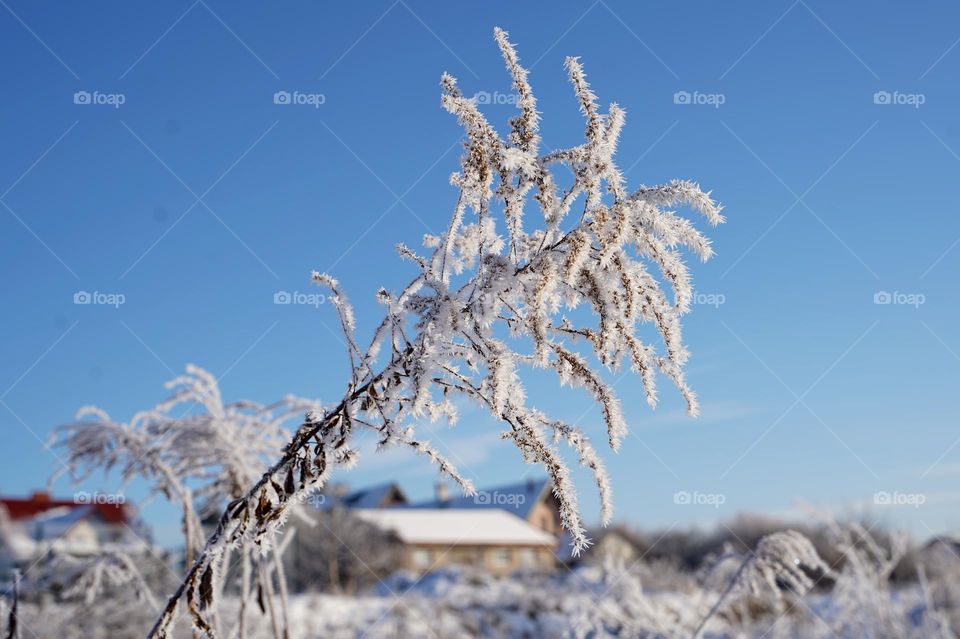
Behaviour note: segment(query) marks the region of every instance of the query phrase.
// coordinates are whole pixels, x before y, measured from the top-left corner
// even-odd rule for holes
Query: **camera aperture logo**
[[[707,506],[719,509],[725,503],[726,499],[725,494],[715,493],[702,493],[698,491],[679,491],[673,494],[673,504],[680,505]]]
[[[874,504],[880,506],[910,506],[914,508],[919,508],[926,503],[926,495],[919,493],[901,493],[897,491],[890,492],[884,491],[880,491],[874,494]]]
[[[491,92],[485,91],[478,91],[473,97],[478,105],[516,105],[520,97],[512,93],[502,93],[498,91]]]
[[[274,93],[272,102],[276,105],[288,105],[311,106],[317,109],[326,102],[325,94],[319,93],[308,93],[297,91],[289,91],[281,90]]]
[[[518,493],[495,491],[478,491],[474,496],[474,503],[478,505],[506,506],[516,508],[523,505],[526,501],[526,495],[522,493]]]
[[[109,306],[116,308],[126,303],[126,296],[122,293],[112,293],[97,291],[90,292],[86,291],[77,291],[72,298],[75,305],[86,305]]]
[[[918,109],[927,101],[924,93],[906,93],[898,91],[889,92],[891,91],[880,90],[873,94],[873,101],[875,105],[909,106]]]
[[[874,294],[874,305],[881,305],[914,306],[912,307],[917,308],[925,303],[926,299],[924,294],[920,293],[908,293],[897,291],[890,292],[888,291],[879,291]]]
[[[689,91],[682,90],[674,93],[673,98],[674,104],[681,105],[710,106],[718,109],[727,101],[724,93],[705,93],[698,91],[689,92]]]
[[[126,96],[122,93],[105,93],[98,91],[89,91],[81,90],[73,93],[73,104],[81,105],[111,106],[118,109],[126,102]]]
[[[306,293],[298,291],[289,292],[287,291],[278,291],[274,293],[273,302],[276,305],[301,305],[318,307],[326,303],[326,296],[321,293]]]

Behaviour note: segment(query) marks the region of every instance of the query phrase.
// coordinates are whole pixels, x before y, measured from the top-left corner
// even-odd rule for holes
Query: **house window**
[[[522,567],[529,568],[536,566],[536,555],[533,549],[526,548],[519,551],[519,562]]]
[[[508,548],[501,548],[492,550],[492,562],[495,567],[509,567],[512,563],[512,551]]]
[[[421,569],[427,569],[431,566],[432,554],[429,549],[416,549],[412,551],[411,560],[414,567]]]

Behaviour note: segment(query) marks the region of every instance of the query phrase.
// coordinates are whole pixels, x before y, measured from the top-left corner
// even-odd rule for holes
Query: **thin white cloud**
[[[644,427],[670,425],[681,423],[687,423],[706,424],[732,422],[762,413],[762,408],[755,405],[750,405],[733,402],[714,402],[701,404],[699,417],[693,419],[681,408],[662,411],[658,410],[649,415],[645,416],[640,425]]]

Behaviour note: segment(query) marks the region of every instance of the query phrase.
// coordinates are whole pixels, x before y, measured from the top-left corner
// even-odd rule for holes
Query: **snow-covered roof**
[[[405,507],[411,509],[497,509],[507,511],[523,519],[527,519],[532,508],[545,495],[550,485],[549,478],[540,478],[509,485],[479,490],[475,496],[455,496],[445,500],[433,500],[411,504]]]
[[[352,509],[366,509],[381,508],[406,505],[406,496],[398,485],[394,481],[369,487],[346,493],[338,491],[321,492],[317,491],[306,502],[320,510],[329,510],[336,507],[342,507]]]
[[[92,505],[82,505],[78,506],[60,506],[49,509],[27,519],[21,520],[27,525],[60,526],[64,528],[68,528],[91,515],[94,511]]]
[[[550,535],[534,527],[511,513],[496,509],[448,509],[438,510],[391,508],[387,509],[359,509],[353,512],[365,520],[383,529],[393,531],[404,543],[415,544],[481,545],[554,545],[556,540]]]
[[[343,498],[343,502],[350,507],[362,509],[367,508],[375,508],[384,506],[387,499],[396,495],[401,500],[405,501],[405,497],[397,485],[391,482],[384,484],[370,487],[352,492]]]

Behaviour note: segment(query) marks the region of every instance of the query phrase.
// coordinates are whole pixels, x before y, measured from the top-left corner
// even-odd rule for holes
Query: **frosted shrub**
[[[831,524],[830,528],[834,543],[845,559],[844,566],[837,579],[831,595],[831,613],[837,620],[833,625],[834,630],[844,636],[884,636],[937,638],[954,636],[948,631],[948,622],[942,610],[936,610],[930,599],[925,576],[920,574],[919,591],[896,593],[890,587],[891,575],[908,550],[908,537],[904,534],[892,535],[889,549],[884,548],[870,531],[861,524],[854,523],[845,525]],[[904,614],[904,608],[913,608],[912,614]]]
[[[376,296],[385,313],[365,348],[356,337],[354,312],[336,278],[315,272],[312,280],[330,291],[345,337],[351,374],[343,398],[327,411],[312,410],[274,464],[226,507],[216,528],[153,629],[151,637],[166,637],[184,600],[195,628],[209,636],[217,636],[215,606],[223,564],[230,548],[264,545],[286,516],[288,507],[327,482],[335,469],[355,462],[354,434],[359,428],[375,432],[381,446],[406,445],[429,459],[470,494],[474,487],[427,442],[418,438],[414,425],[426,419],[456,420],[455,400],[466,399],[487,409],[504,427],[502,437],[516,445],[526,462],[543,465],[552,480],[562,519],[577,552],[588,544],[569,467],[558,447],[563,443],[573,449],[579,463],[592,471],[600,494],[603,523],[612,516],[611,490],[603,462],[586,433],[530,404],[520,372],[524,367],[551,370],[561,385],[582,388],[599,404],[606,427],[605,439],[615,451],[629,431],[619,401],[607,377],[627,364],[640,378],[648,404],[656,406],[658,375],[666,376],[680,392],[691,414],[697,414],[696,398],[683,377],[688,354],[682,339],[680,318],[690,310],[693,290],[683,251],[705,261],[713,255],[709,239],[673,207],[689,207],[712,226],[723,222],[719,206],[693,182],[678,181],[629,191],[613,157],[625,122],[625,110],[615,103],[602,113],[577,58],[567,58],[566,68],[585,122],[585,140],[578,145],[545,153],[540,152],[540,116],[527,74],[505,32],[494,33],[520,100],[506,138],[501,137],[449,74],[442,77],[442,106],[459,120],[467,136],[460,170],[450,178],[459,195],[444,234],[424,237],[424,253],[398,244],[398,252],[417,272],[399,291],[380,290]]]
[[[223,403],[217,379],[205,369],[190,365],[186,373],[165,384],[172,395],[152,408],[137,414],[127,423],[114,422],[106,412],[93,406],[79,410],[76,421],[56,428],[51,444],[62,450],[66,461],[63,470],[77,483],[96,470],[120,469],[123,481],[144,478],[154,491],[180,507],[187,562],[192,563],[198,550],[203,547],[202,519],[218,513],[228,502],[243,497],[247,488],[262,475],[270,459],[281,453],[290,436],[284,425],[292,417],[320,407],[317,402],[290,396],[268,406],[248,401]],[[243,629],[248,596],[256,591],[261,607],[268,608],[272,617],[285,616],[285,597],[281,596],[279,614],[273,607],[275,584],[285,596],[284,569],[271,534],[260,537],[258,545],[241,548],[240,573],[241,606],[238,626]],[[120,564],[136,572],[133,562],[121,555],[104,555],[93,567],[90,577],[96,584],[105,576],[118,576]],[[211,597],[214,585],[210,578],[201,590]]]
[[[783,611],[785,602],[783,593],[788,592],[802,597],[816,584],[811,575],[831,575],[831,569],[819,556],[809,539],[795,531],[788,530],[771,534],[762,538],[754,551],[741,561],[740,566],[729,581],[727,587],[717,598],[712,608],[694,632],[694,639],[707,627],[708,622],[725,607],[738,603],[742,609],[746,606],[766,602],[770,604],[770,612],[779,613]],[[722,567],[724,563],[721,558],[717,565]]]

